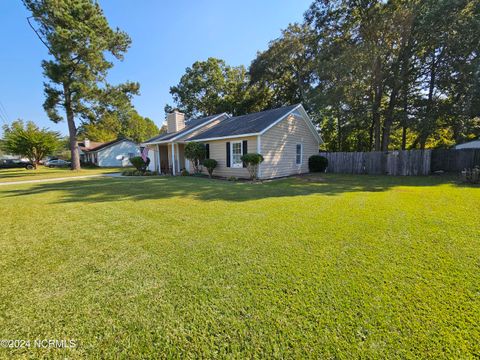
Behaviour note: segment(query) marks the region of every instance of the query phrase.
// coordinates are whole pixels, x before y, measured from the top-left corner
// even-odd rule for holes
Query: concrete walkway
[[[89,178],[102,177],[117,177],[121,175],[120,173],[108,173],[106,174],[96,174],[90,175],[72,176],[68,177],[50,178],[34,180],[10,181],[12,182],[0,182],[0,186],[15,185],[35,183],[51,182],[69,180],[73,180]]]

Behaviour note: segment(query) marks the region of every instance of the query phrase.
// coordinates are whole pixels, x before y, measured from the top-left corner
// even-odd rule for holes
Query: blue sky
[[[159,126],[164,120],[164,105],[172,102],[168,87],[177,84],[186,67],[196,61],[214,57],[222,58],[230,65],[249,65],[258,50],[266,49],[269,41],[279,37],[282,29],[290,23],[300,21],[312,0],[196,0],[163,1],[155,0],[99,0],[111,26],[118,26],[132,37],[132,45],[123,62],[117,62],[110,73],[109,82],[116,84],[127,80],[138,81],[141,86],[141,95],[134,99],[134,104],[141,115],[151,117]],[[42,126],[46,126],[66,134],[68,130],[65,123],[55,124],[48,120],[43,110],[43,79],[40,63],[49,54],[28,26],[26,19],[28,14],[19,0],[1,0],[0,5],[0,28],[2,43],[0,54],[1,81],[0,86],[0,101],[7,113],[9,121],[18,118],[32,120]]]

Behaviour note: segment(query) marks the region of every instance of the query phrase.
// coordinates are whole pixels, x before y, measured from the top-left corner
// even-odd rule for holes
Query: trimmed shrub
[[[148,165],[147,164],[140,155],[129,159],[131,164],[135,167],[138,171],[145,172]]]
[[[181,176],[188,176],[191,174],[185,169],[184,168],[181,172]]]
[[[262,155],[257,153],[247,153],[241,157],[241,159],[246,165],[250,175],[251,180],[253,180],[257,179],[258,171],[258,167],[260,163],[264,161],[264,159]]]
[[[328,159],[325,157],[318,155],[313,155],[309,157],[308,165],[310,173],[311,172],[325,172],[328,166]]]
[[[195,174],[201,173],[201,164],[205,157],[206,149],[204,144],[196,142],[190,142],[185,145],[184,153],[186,158],[192,163],[193,169]]]
[[[210,178],[212,178],[213,172],[216,167],[218,164],[218,162],[216,160],[212,159],[205,159],[203,162],[203,166],[205,166],[206,167]]]

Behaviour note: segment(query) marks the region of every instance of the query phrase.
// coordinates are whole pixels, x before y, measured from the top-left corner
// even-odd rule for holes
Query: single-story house
[[[480,138],[477,138],[477,139],[460,144],[454,146],[456,150],[463,149],[480,149]]]
[[[241,160],[242,155],[248,153],[259,153],[263,155],[264,161],[259,167],[258,177],[262,179],[266,179],[304,173],[308,172],[308,160],[311,155],[318,154],[322,140],[316,128],[301,104],[298,104],[245,115],[232,117],[225,113],[194,119],[185,120],[184,114],[176,111],[167,115],[167,132],[145,142],[141,145],[148,147],[148,155],[151,160],[150,170],[177,175],[184,169],[188,171],[192,170],[188,160],[184,155],[185,144],[192,141],[204,143],[206,147],[206,158],[215,159],[218,163],[213,175],[224,177],[248,178],[249,174]]]
[[[83,162],[89,162],[101,167],[122,167],[131,166],[129,159],[140,155],[140,150],[138,144],[128,139],[120,139],[108,142],[93,142],[87,139],[82,142],[77,142],[80,154],[80,160]]]

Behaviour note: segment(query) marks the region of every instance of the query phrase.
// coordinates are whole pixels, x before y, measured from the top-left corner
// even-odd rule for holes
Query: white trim
[[[172,155],[171,153],[172,167],[172,175],[176,176],[175,161],[175,147],[173,142],[171,145]]]
[[[205,122],[200,124],[193,128],[186,131],[185,132],[174,137],[164,141],[159,140],[161,141],[155,142],[157,141],[143,143],[140,145],[144,146],[147,144],[157,144],[168,143],[172,142],[177,139],[189,134],[194,131],[202,127],[203,126],[207,125],[222,116],[227,116],[227,118],[231,117],[226,113],[223,113]]]
[[[260,154],[261,154],[261,137],[259,134],[257,137],[257,153]],[[261,178],[261,167],[262,163],[261,162],[258,166],[258,170],[257,177],[260,178]]]
[[[225,116],[229,117],[227,113],[222,113],[217,116],[205,122],[200,124],[196,127],[189,130],[169,140],[171,141],[176,140],[176,139],[184,136],[203,126],[207,125],[220,117],[225,115]]]
[[[300,104],[294,108],[271,124],[260,132],[259,134],[262,135],[271,128],[287,117],[302,105]]]
[[[298,167],[299,166],[303,165],[303,154],[304,152],[303,147],[303,143],[296,143],[296,147],[295,148],[296,152],[295,159],[295,163]],[[299,144],[300,146],[300,163],[297,162],[297,148]]]
[[[160,150],[160,146],[161,145],[157,144],[158,156],[158,173],[161,174],[161,159]]]
[[[250,137],[262,135],[271,128],[276,125],[290,115],[296,110],[299,110],[301,114],[303,119],[307,124],[312,133],[320,144],[322,144],[323,140],[314,125],[301,103],[294,108],[271,124],[260,132],[254,133],[248,133],[244,134],[223,136],[215,137],[200,139],[188,140],[194,142],[201,142],[218,140],[233,139],[237,138]],[[168,140],[156,142],[146,143],[141,144],[143,147],[146,144],[160,144],[171,143],[176,137]],[[219,117],[217,117],[207,122],[202,124],[195,128],[190,130],[192,131],[200,127],[209,123]],[[218,116],[225,115],[229,115],[224,113]],[[179,135],[180,137],[186,134],[186,133]]]
[[[323,141],[310,118],[304,109],[302,104],[300,104],[294,108],[286,114],[281,117],[273,123],[271,124],[266,128],[260,132],[260,135],[262,135],[271,128],[276,125],[283,120],[293,113],[295,110],[299,110],[301,114],[303,119],[307,124],[307,125],[316,138],[319,142],[319,143],[323,143]]]
[[[235,135],[227,136],[217,137],[201,139],[190,140],[190,141],[195,142],[203,142],[216,140],[231,139],[238,138],[251,137],[260,135],[260,133],[248,133],[246,134]]]
[[[230,167],[233,168],[242,168],[243,166],[241,159],[239,165],[238,167],[238,163],[235,167],[234,165],[233,158],[233,145],[236,144],[240,144],[240,158],[243,154],[243,141],[235,141],[230,143]]]
[[[303,105],[300,104],[301,108],[300,106],[299,110],[303,116],[304,119],[312,132],[315,136],[319,142],[319,144],[323,144],[324,142],[316,127],[315,126],[312,121],[308,114],[304,108]]]
[[[176,157],[176,163],[178,172],[182,171],[181,170],[180,165],[180,154],[179,145],[178,143],[174,144],[176,145],[177,156]]]

